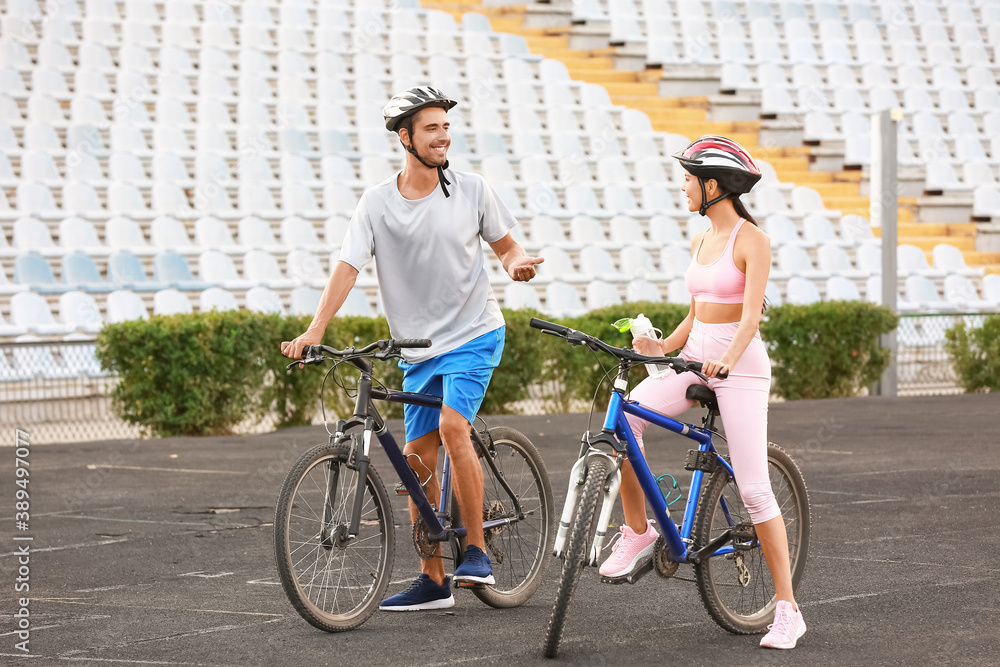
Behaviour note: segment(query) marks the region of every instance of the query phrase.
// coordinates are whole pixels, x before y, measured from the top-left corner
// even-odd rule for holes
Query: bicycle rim
[[[752,548],[725,555],[708,558],[695,568],[700,594],[710,615],[724,628],[735,633],[751,633],[764,631],[773,618],[776,601],[774,583],[760,544]],[[797,584],[804,568],[808,537],[809,513],[804,483],[797,468],[788,456],[776,446],[769,445],[768,469],[772,489],[785,523],[793,584]],[[731,523],[751,522],[750,516],[740,496],[736,483],[723,469],[713,475],[701,511],[707,514],[696,520],[697,544],[705,544],[730,528]],[[723,510],[721,498],[726,502],[729,518]]]
[[[552,494],[544,464],[524,435],[510,429],[494,428],[493,443],[496,455],[492,460],[498,471],[517,499],[525,518],[485,531],[486,550],[491,559],[496,584],[472,591],[485,602],[493,606],[514,606],[523,604],[536,589],[545,566],[552,532]],[[515,516],[511,498],[491,469],[484,463],[484,494],[483,499],[484,521]]]
[[[283,587],[294,607],[311,624],[328,632],[351,629],[361,624],[375,611],[388,583],[393,551],[392,520],[388,497],[374,469],[370,467],[365,482],[359,535],[351,539],[345,537],[357,486],[357,472],[346,465],[348,449],[343,445],[325,446],[313,449],[294,467],[284,485],[276,513],[276,558]]]

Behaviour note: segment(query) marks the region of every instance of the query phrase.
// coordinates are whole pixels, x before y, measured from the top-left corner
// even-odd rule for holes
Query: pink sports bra
[[[727,304],[743,303],[746,275],[736,267],[733,257],[733,249],[737,235],[745,220],[741,218],[733,230],[722,254],[710,264],[702,264],[697,261],[704,238],[703,237],[693,257],[685,276],[685,284],[695,302],[705,302]]]

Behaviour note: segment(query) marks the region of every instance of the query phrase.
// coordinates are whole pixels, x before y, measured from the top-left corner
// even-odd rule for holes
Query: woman
[[[791,649],[807,629],[794,600],[785,526],[769,482],[767,458],[767,413],[770,384],[770,363],[758,329],[771,262],[769,237],[759,229],[738,197],[758,182],[762,174],[748,153],[736,142],[708,134],[675,155],[686,171],[682,188],[690,210],[710,217],[711,228],[692,237],[692,260],[686,275],[686,285],[692,296],[690,312],[672,333],[661,341],[639,336],[634,343],[636,351],[648,355],[664,355],[683,347],[681,357],[701,362],[710,387],[716,392],[740,493],[751,517],[775,584],[777,600],[775,619],[760,646]],[[613,578],[624,577],[651,559],[658,533],[646,517],[644,496],[631,465],[624,463],[621,495],[626,522],[609,558],[600,568],[601,575]],[[689,384],[704,382],[692,374],[671,372],[662,377],[646,379],[631,392],[630,398],[653,410],[673,417],[694,404],[684,397]],[[647,422],[630,415],[627,419],[640,446]]]

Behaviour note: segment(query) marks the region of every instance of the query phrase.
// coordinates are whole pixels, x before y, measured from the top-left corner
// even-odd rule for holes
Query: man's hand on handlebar
[[[294,359],[301,359],[303,356],[303,349],[307,346],[320,344],[322,340],[322,333],[316,333],[308,330],[292,341],[283,341],[280,346],[281,352],[284,356]],[[299,364],[299,368],[304,368],[304,364]]]

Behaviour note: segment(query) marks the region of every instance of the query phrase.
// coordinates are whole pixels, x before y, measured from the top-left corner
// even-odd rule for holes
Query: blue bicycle
[[[398,359],[402,348],[430,347],[429,340],[382,340],[359,349],[338,350],[324,345],[306,346],[302,359],[287,367],[335,362],[327,378],[344,362],[359,370],[354,415],[338,422],[328,441],[310,449],[293,464],[280,490],[275,510],[274,539],[276,563],[282,587],[298,613],[314,627],[330,632],[349,630],[361,625],[378,608],[390,579],[395,551],[395,536],[390,497],[369,458],[373,435],[382,446],[401,483],[394,488],[397,495],[408,495],[418,508],[420,519],[415,523],[411,539],[421,559],[437,558],[442,542],[450,546],[451,559],[459,566],[466,546],[466,531],[452,492],[450,462],[444,454],[440,497],[435,507],[423,487],[437,472],[405,457],[373,403],[380,400],[438,408],[443,404],[439,396],[389,390],[374,380],[372,360]],[[465,586],[486,604],[498,608],[517,607],[529,599],[539,585],[547,563],[553,520],[553,495],[544,463],[530,440],[512,428],[472,428],[471,437],[481,463],[484,478],[483,523],[486,550],[492,561],[496,584]]]
[[[601,432],[584,434],[579,458],[571,471],[568,492],[554,546],[554,554],[564,560],[544,650],[546,657],[556,657],[572,594],[584,566],[597,566],[621,482],[620,468],[627,459],[632,465],[661,532],[651,562],[629,577],[616,580],[604,579],[609,583],[633,583],[654,568],[663,578],[674,578],[681,564],[692,564],[699,592],[708,613],[720,626],[736,634],[761,633],[773,619],[776,601],[772,580],[752,523],[740,496],[730,461],[716,451],[712,436],[722,437],[714,427],[720,410],[713,390],[699,383],[689,387],[686,396],[708,409],[701,427],[676,421],[626,398],[630,369],[644,363],[666,364],[678,372],[692,372],[703,378],[701,364],[676,357],[648,357],[625,348],[616,348],[592,336],[548,321],[531,319],[531,326],[581,346],[613,355],[618,361],[617,372]],[[697,442],[699,447],[688,452],[685,469],[694,472],[682,522],[679,527],[671,517],[664,494],[647,464],[624,415],[630,414]],[[793,586],[797,586],[804,572],[810,536],[810,512],[807,491],[801,472],[788,454],[770,442],[767,451],[771,485],[786,524]]]

